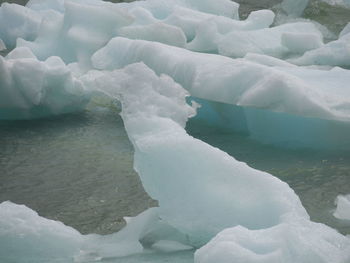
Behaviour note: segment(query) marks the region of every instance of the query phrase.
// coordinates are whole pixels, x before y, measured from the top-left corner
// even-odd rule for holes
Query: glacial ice
[[[338,232],[324,225],[311,222],[303,219],[299,219],[288,224],[283,223],[270,228],[255,230],[251,230],[241,226],[227,229],[221,232],[207,244],[195,252],[195,262],[200,263],[209,263],[217,261],[223,263],[235,262],[284,263],[305,263],[316,262],[320,263],[339,262],[348,262],[350,253],[349,246],[349,238],[344,236],[340,238]]]
[[[338,195],[335,202],[337,206],[335,211],[333,214],[336,218],[346,220],[350,220],[350,195]]]
[[[82,110],[89,101],[89,94],[79,82],[78,80],[73,77],[70,70],[59,57],[50,57],[44,61],[38,61],[37,59],[28,48],[17,48],[8,54],[6,58],[0,57],[0,119],[13,119],[34,118],[60,114]]]
[[[85,236],[58,222],[42,218],[28,208],[8,202],[0,203],[0,260],[26,262],[70,261],[87,262],[139,254],[149,251],[171,252],[197,249],[194,262],[256,262],[347,263],[350,259],[350,239],[325,225],[311,222],[297,195],[287,184],[267,173],[253,169],[224,152],[188,135],[184,128],[189,117],[202,118],[214,125],[232,125],[234,129],[249,133],[252,138],[268,143],[291,141],[294,146],[301,140],[304,146],[349,149],[350,70],[346,69],[349,65],[349,25],[344,29],[336,40],[323,44],[321,32],[310,22],[296,22],[270,27],[275,16],[272,11],[262,10],[251,13],[245,21],[238,20],[238,4],[228,0],[151,0],[117,4],[94,0],[30,0],[26,8],[5,3],[0,6],[0,36],[3,48],[14,49],[5,57],[0,56],[0,119],[34,118],[82,110],[94,95],[105,96],[122,103],[122,115],[127,133],[135,148],[134,165],[148,194],[159,202],[159,207],[150,209],[133,218],[126,219],[128,225],[120,232],[106,236],[92,235]],[[283,1],[282,8],[291,16],[299,16],[308,1]],[[348,198],[338,197],[336,215],[343,217]],[[194,101],[191,106],[185,102],[189,97],[202,103],[201,109]],[[222,54],[207,54],[198,52],[209,52]],[[279,59],[291,56],[287,61]]]
[[[41,217],[34,211],[22,205],[17,205],[8,201],[0,203],[0,262],[48,262],[49,258],[53,262],[63,262],[72,258],[74,253],[78,250],[82,243],[83,239],[80,233],[74,229],[65,225],[60,222],[51,220]]]
[[[316,28],[314,24],[307,22],[297,22],[253,31],[246,31],[242,32],[238,31],[234,31],[223,38],[218,44],[218,52],[223,55],[233,57],[242,57],[248,53],[259,53],[277,57],[284,57],[289,53],[297,53],[302,54],[307,50],[320,47],[323,44],[321,32]],[[306,40],[302,41],[297,40],[306,37]]]
[[[198,247],[206,243],[221,230],[243,232],[242,241],[236,236],[229,235],[229,250],[223,250],[217,255],[216,243],[221,248],[221,240],[215,239],[196,253],[196,262],[210,262],[224,258],[232,260],[231,252],[242,256],[242,243],[247,239],[243,252],[252,262],[264,260],[264,255],[249,256],[257,251],[278,251],[267,258],[277,261],[281,260],[287,262],[292,259],[311,259],[304,262],[326,262],[332,253],[334,262],[347,262],[349,254],[350,240],[324,225],[311,223],[305,210],[293,190],[285,183],[266,173],[252,169],[245,164],[237,161],[226,153],[188,135],[184,129],[187,119],[195,113],[195,109],[186,104],[185,98],[189,94],[170,78],[164,75],[159,77],[143,64],[134,64],[121,70],[107,71],[91,71],[79,78],[86,89],[105,94],[122,102],[122,114],[127,132],[135,148],[135,167],[147,192],[159,201],[160,207],[148,210],[133,219],[128,219],[128,226],[118,233],[107,236],[88,235],[82,236],[76,233],[63,237],[64,241],[76,236],[77,241],[70,248],[75,250],[65,255],[72,255],[79,262],[124,256],[142,252],[147,245],[156,250],[166,250],[189,249],[193,246]],[[255,233],[262,233],[259,238],[265,243],[265,237],[282,241],[265,244],[261,249],[256,244]],[[13,255],[23,255],[22,246],[15,246]],[[301,246],[306,243],[311,249],[300,249],[289,242],[296,242]],[[16,213],[17,207],[11,207],[10,213]],[[15,235],[14,240],[16,245],[20,236]],[[0,231],[0,236],[7,240],[7,236]],[[232,226],[234,230],[223,230]],[[47,221],[49,225],[58,223]],[[237,262],[245,262],[243,257]],[[309,233],[306,240],[304,233]],[[6,233],[7,226],[2,230]]]
[[[293,63],[299,65],[320,65],[337,66],[350,67],[350,33],[345,33],[348,31],[344,31],[342,35],[338,39],[328,43],[316,49],[310,50],[305,52],[303,56],[289,60]]]
[[[7,25],[0,27],[0,37],[8,49],[13,49],[16,45],[16,39],[19,37],[32,41],[37,37],[38,32],[42,17],[39,13],[28,8],[15,4],[10,4],[5,2],[1,5],[0,10],[0,25]]]
[[[315,117],[323,119],[348,120],[348,90],[344,87],[350,77],[349,70],[339,70],[329,71],[306,69],[294,71],[287,67],[269,67],[241,59],[234,60],[226,57],[209,54],[198,53],[157,43],[140,40],[132,40],[118,37],[111,40],[108,44],[93,55],[92,62],[95,68],[108,70],[122,68],[130,63],[143,62],[158,74],[167,74],[189,91],[193,96],[214,101],[243,106],[248,106],[309,117]],[[334,89],[325,82],[318,82],[320,78],[325,79],[332,75],[338,75],[333,78],[338,91],[344,93],[339,96],[333,93]],[[278,96],[274,95],[278,89]],[[249,75],[249,80],[245,77]]]

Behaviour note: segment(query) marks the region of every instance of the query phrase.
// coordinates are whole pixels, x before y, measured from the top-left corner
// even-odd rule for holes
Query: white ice
[[[297,115],[327,119],[349,120],[349,93],[345,86],[349,83],[350,74],[348,70],[340,70],[328,71],[303,69],[294,71],[287,67],[269,67],[242,59],[235,60],[221,56],[194,52],[153,42],[138,40],[132,40],[118,37],[111,40],[108,44],[93,55],[92,59],[94,67],[100,69],[110,69],[121,68],[131,63],[143,62],[158,74],[164,73],[170,76],[190,92],[192,96],[224,103],[267,109],[274,111],[289,113]],[[334,88],[328,85],[328,82],[318,81],[335,75],[338,77],[331,77],[333,84],[341,94],[334,93]]]
[[[39,61],[28,48],[17,48],[8,54],[6,58],[0,57],[0,119],[13,119],[34,118],[73,112],[84,109],[90,98],[89,94],[79,82],[78,80],[74,78],[70,70],[59,57],[50,57],[44,61]]]
[[[147,250],[164,253],[199,248],[194,259],[199,263],[215,262],[260,263],[270,262],[333,263],[346,263],[350,261],[350,239],[325,225],[311,222],[298,197],[288,185],[270,174],[252,168],[224,152],[188,135],[184,128],[189,118],[195,116],[197,110],[213,123],[217,123],[218,116],[239,116],[237,126],[245,126],[253,137],[269,143],[277,140],[310,138],[312,147],[322,143],[349,148],[350,77],[349,64],[349,29],[345,28],[336,40],[323,45],[321,32],[310,22],[298,22],[270,27],[274,18],[273,12],[265,10],[254,12],[244,21],[238,21],[238,4],[228,0],[153,0],[114,4],[98,0],[31,0],[26,8],[4,3],[0,9],[0,38],[9,50],[15,47],[6,57],[0,57],[0,115],[2,119],[31,118],[82,110],[91,97],[98,93],[121,102],[124,125],[135,150],[134,166],[148,194],[159,202],[159,207],[147,210],[136,217],[127,219],[127,226],[119,232],[108,236],[91,235],[85,236],[60,223],[40,217],[31,209],[8,202],[0,203],[0,259],[4,261],[28,261],[73,260],[80,262],[103,260],[143,253]],[[300,15],[307,1],[283,1],[282,6],[291,17]],[[195,103],[187,105],[186,97],[201,98],[202,109]],[[339,198],[338,207],[343,207],[344,200]],[[199,51],[218,53],[222,55],[199,53]],[[336,215],[343,213],[345,209],[337,209]],[[207,113],[214,108],[218,111],[211,115]],[[292,56],[287,62],[279,59]]]
[[[336,218],[346,220],[350,220],[350,195],[338,195],[335,201],[336,205],[337,206],[335,211],[333,214]]]

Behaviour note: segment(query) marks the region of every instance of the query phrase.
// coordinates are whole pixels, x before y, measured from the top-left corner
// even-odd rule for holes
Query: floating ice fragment
[[[348,34],[350,34],[350,21],[343,29],[340,33],[339,36],[339,38],[341,38]]]
[[[281,5],[283,10],[289,15],[293,17],[297,17],[301,16],[309,1],[307,0],[283,0]]]
[[[54,115],[81,110],[84,108],[89,99],[89,95],[77,79],[72,76],[71,72],[59,57],[51,57],[42,62],[37,60],[36,58],[28,48],[16,48],[5,58],[0,57],[0,119],[36,118],[45,116]]]
[[[0,39],[0,51],[6,50],[7,49],[5,43],[3,42],[1,38]]]
[[[337,218],[339,219],[350,220],[350,195],[338,195],[335,202],[337,206],[336,210],[333,215]]]

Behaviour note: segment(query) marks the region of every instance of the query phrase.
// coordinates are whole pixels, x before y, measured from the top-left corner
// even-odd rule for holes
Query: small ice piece
[[[283,0],[282,5],[281,3],[282,8],[288,15],[293,17],[297,17],[301,16],[309,1],[310,0]]]
[[[3,42],[1,38],[0,39],[0,51],[6,50],[7,49],[5,43]]]
[[[338,195],[335,201],[335,203],[337,207],[334,213],[333,214],[335,218],[346,220],[350,220],[350,194],[348,195]]]
[[[6,201],[0,204],[0,261],[3,262],[62,262],[70,262],[73,258],[74,254],[78,252],[81,245],[84,239],[80,233],[72,228],[67,226],[60,222],[40,217],[36,212],[25,206],[15,204],[9,201]]]
[[[339,38],[341,38],[348,34],[350,34],[350,21],[343,29],[340,33],[339,36]]]

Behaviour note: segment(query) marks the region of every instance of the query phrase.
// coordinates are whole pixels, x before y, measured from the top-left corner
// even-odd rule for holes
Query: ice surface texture
[[[188,119],[196,114],[197,104],[188,105],[185,98],[190,96],[202,99],[204,111],[200,115],[213,123],[218,123],[219,116],[244,114],[245,123],[235,124],[246,128],[254,138],[293,138],[306,137],[314,139],[312,146],[320,144],[327,138],[333,138],[326,142],[332,144],[338,139],[335,147],[348,147],[350,100],[348,85],[350,78],[348,67],[348,27],[344,29],[337,40],[324,44],[319,30],[311,22],[297,22],[271,27],[275,15],[269,10],[256,11],[243,21],[238,20],[238,4],[228,0],[213,1],[207,0],[153,0],[116,4],[95,0],[31,0],[27,7],[5,4],[0,7],[0,18],[8,27],[0,26],[1,49],[17,47],[4,58],[0,56],[0,117],[4,119],[41,117],[84,109],[91,96],[102,95],[121,102],[123,118],[128,135],[135,148],[134,165],[148,194],[159,201],[159,208],[150,209],[131,219],[122,231],[108,236],[89,235],[85,236],[57,222],[41,218],[30,209],[7,202],[0,204],[0,259],[9,260],[56,261],[74,260],[80,262],[121,257],[150,250],[166,252],[199,248],[195,255],[195,262],[256,262],[347,263],[350,259],[350,240],[327,226],[311,222],[297,195],[287,184],[267,173],[253,169],[222,151],[188,135],[184,128]],[[296,6],[289,0],[281,3],[290,15],[299,15],[305,1]],[[294,125],[302,128],[299,134],[290,133]],[[285,126],[284,133],[278,134],[277,125]],[[328,67],[302,67],[316,64]],[[215,107],[222,102],[225,106]]]
[[[349,120],[349,89],[345,88],[350,78],[349,70],[336,69],[328,71],[313,69],[297,69],[292,66],[278,65],[270,67],[242,59],[234,60],[226,57],[209,54],[198,53],[157,43],[139,40],[132,40],[124,38],[114,38],[108,44],[93,55],[92,59],[94,67],[100,69],[108,69],[121,68],[131,63],[143,62],[158,74],[166,74],[170,76],[184,87],[194,96],[219,102],[244,106],[250,106],[298,115],[328,119]],[[332,87],[320,79],[332,79]],[[333,93],[337,86],[337,94]]]
[[[38,61],[28,48],[17,48],[10,53],[6,58],[0,57],[0,119],[17,119],[41,117],[77,111],[83,109],[89,100],[89,94],[78,81],[73,77],[71,72],[59,57],[50,57],[44,61]]]

